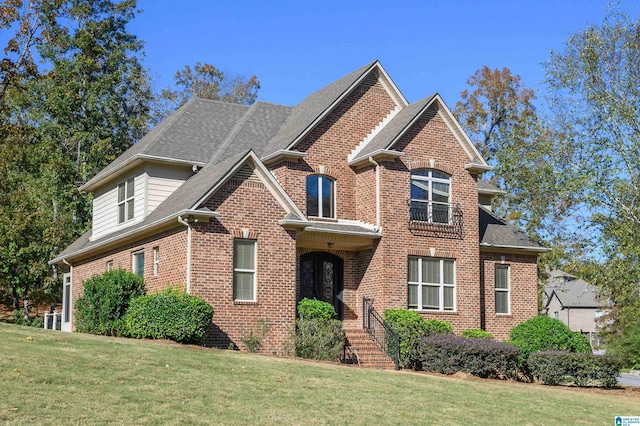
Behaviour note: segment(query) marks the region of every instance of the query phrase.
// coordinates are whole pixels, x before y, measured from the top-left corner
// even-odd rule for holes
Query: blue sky
[[[544,71],[541,64],[548,59],[551,50],[560,50],[569,35],[591,23],[601,23],[605,14],[608,2],[591,0],[441,1],[290,1],[211,1],[139,0],[138,7],[144,11],[136,17],[131,26],[132,32],[145,41],[145,64],[150,70],[157,90],[172,83],[175,71],[198,61],[210,63],[226,72],[248,76],[256,73],[261,83],[260,100],[287,105],[295,105],[310,93],[377,58],[408,100],[412,103],[437,91],[452,108],[470,76],[481,66],[507,67],[521,76],[526,85],[540,92],[543,88]],[[624,6],[636,17],[637,7],[626,2]]]

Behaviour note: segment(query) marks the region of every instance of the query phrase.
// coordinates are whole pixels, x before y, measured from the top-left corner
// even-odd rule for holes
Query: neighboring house
[[[83,280],[112,268],[125,268],[143,276],[149,292],[180,282],[188,292],[206,299],[215,310],[208,343],[217,346],[241,345],[241,338],[262,318],[269,318],[273,327],[262,347],[280,353],[296,321],[296,302],[307,296],[333,303],[348,333],[362,327],[363,297],[371,298],[378,313],[390,308],[414,309],[425,317],[449,321],[457,332],[470,328],[484,328],[502,340],[513,326],[537,314],[537,254],[547,250],[490,213],[490,198],[500,191],[478,179],[490,167],[476,150],[438,94],[409,105],[377,60],[309,95],[295,107],[258,102],[251,107],[193,98],[79,189],[93,193],[93,228],[51,261],[64,270],[64,329],[73,329],[72,302],[81,294]]]
[[[602,314],[606,304],[598,300],[595,286],[581,279],[560,270],[552,270],[549,275],[544,291],[544,304],[543,313],[566,324],[571,330],[585,334],[589,339],[593,347],[598,346],[597,332],[598,334],[597,320]]]

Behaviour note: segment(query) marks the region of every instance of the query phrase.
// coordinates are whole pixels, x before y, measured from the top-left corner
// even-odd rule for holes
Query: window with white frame
[[[106,263],[106,267],[107,271],[112,271],[114,269],[114,265],[113,260],[111,260]]]
[[[139,276],[144,276],[144,252],[142,249],[141,251],[133,252],[132,255],[132,269],[133,273]]]
[[[160,258],[159,257],[159,247],[157,246],[153,248],[153,272],[154,276],[158,276]]]
[[[311,217],[331,218],[335,218],[335,181],[327,176],[319,175],[309,175],[306,180],[307,210],[307,215]]]
[[[510,270],[509,265],[495,265],[495,312],[499,314],[506,314],[510,313],[509,292]]]
[[[409,256],[408,261],[408,309],[428,310],[451,311],[455,311],[455,264],[454,260],[425,257]]]
[[[450,196],[451,176],[443,172],[430,169],[415,169],[411,171],[411,191],[410,210],[411,220],[424,222],[450,224]]]
[[[233,276],[233,299],[237,301],[256,301],[256,287],[255,283],[256,273],[256,241],[252,240],[234,239],[234,256],[233,263],[234,267]]]
[[[123,182],[118,185],[118,223],[123,223],[130,220],[134,218],[134,178],[131,178]]]

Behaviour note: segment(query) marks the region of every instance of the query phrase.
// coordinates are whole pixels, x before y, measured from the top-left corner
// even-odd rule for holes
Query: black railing
[[[395,369],[398,370],[400,366],[399,361],[399,334],[387,323],[384,320],[373,307],[373,299],[367,298],[363,298],[363,327],[385,353],[391,357],[395,365]]]
[[[454,204],[434,202],[423,202],[409,201],[409,229],[413,231],[424,232],[429,236],[456,237],[463,238],[464,234],[463,227],[463,215],[462,210],[459,204]]]

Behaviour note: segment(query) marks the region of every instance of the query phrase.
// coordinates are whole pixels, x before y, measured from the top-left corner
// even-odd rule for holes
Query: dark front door
[[[343,320],[343,305],[342,301],[343,281],[343,260],[339,257],[329,253],[321,252],[314,252],[303,255],[301,259],[300,271],[301,299],[305,298],[315,299],[327,302],[334,306],[338,315],[338,319]]]

